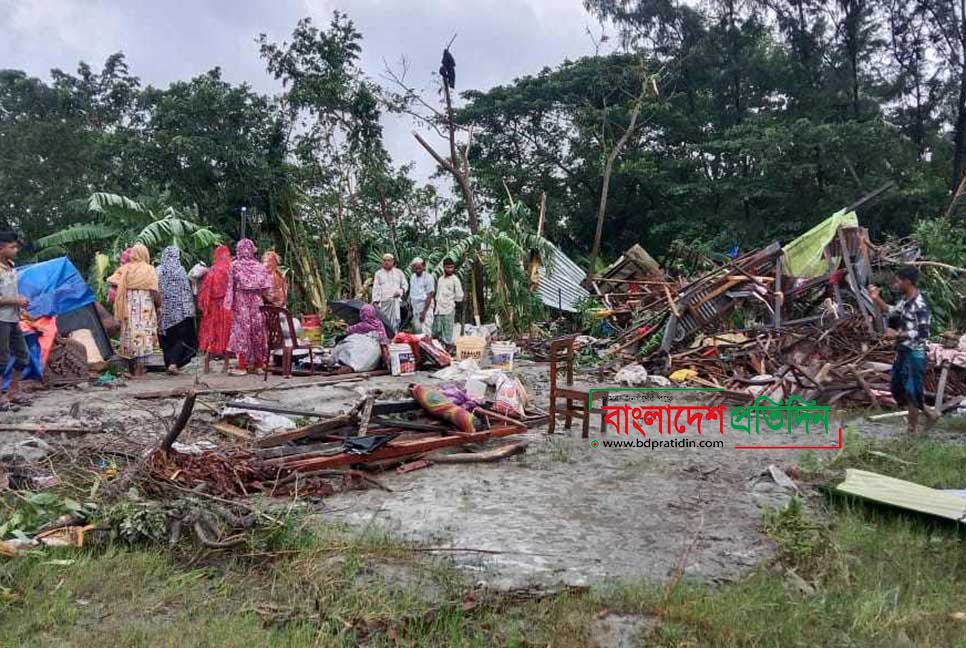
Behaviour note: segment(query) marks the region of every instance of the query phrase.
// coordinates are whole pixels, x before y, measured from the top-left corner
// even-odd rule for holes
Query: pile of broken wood
[[[823,252],[829,271],[808,279],[790,276],[785,270],[782,248],[777,242],[736,258],[714,270],[679,286],[658,279],[653,268],[637,268],[636,274],[597,276],[594,286],[608,300],[617,285],[640,296],[633,305],[633,314],[608,351],[623,364],[643,360],[650,372],[667,375],[686,368],[690,383],[724,389],[718,399],[741,404],[763,394],[772,398],[795,394],[822,404],[870,406],[896,405],[889,392],[889,371],[893,354],[892,345],[881,338],[887,323],[874,307],[868,291],[874,269],[909,262],[919,251],[905,240],[890,246],[872,246],[864,227],[840,227]],[[947,364],[929,367],[925,380],[926,395],[944,409],[953,408],[966,393],[966,369]]]
[[[473,463],[494,461],[524,452],[529,442],[522,440],[499,443],[499,439],[523,433],[529,428],[546,422],[546,414],[537,410],[522,419],[514,419],[479,406],[473,411],[481,425],[476,431],[466,433],[427,417],[416,399],[380,400],[378,391],[370,391],[345,411],[334,415],[282,406],[275,403],[245,400],[231,401],[228,407],[288,415],[310,420],[309,424],[259,437],[251,431],[225,421],[214,422],[213,429],[234,442],[238,449],[233,451],[207,451],[194,455],[178,452],[174,444],[191,415],[198,394],[193,392],[186,395],[180,414],[159,448],[149,457],[148,466],[154,477],[179,482],[192,489],[202,484],[224,496],[243,496],[257,491],[272,495],[285,495],[295,491],[305,494],[329,494],[366,482],[382,485],[356,469],[386,469],[394,467],[401,473],[427,467],[435,463]]]

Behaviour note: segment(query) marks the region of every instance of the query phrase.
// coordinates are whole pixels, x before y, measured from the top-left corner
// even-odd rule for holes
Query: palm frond
[[[117,194],[102,192],[95,192],[90,197],[88,201],[88,207],[89,211],[105,215],[110,215],[132,217],[138,217],[151,216],[151,212],[140,203],[128,197]]]
[[[96,223],[87,223],[74,225],[68,228],[41,238],[36,241],[39,248],[64,247],[80,243],[87,243],[107,240],[117,236],[117,228],[106,224]]]

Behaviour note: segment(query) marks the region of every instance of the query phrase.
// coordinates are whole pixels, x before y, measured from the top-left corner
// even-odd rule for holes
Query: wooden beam
[[[935,408],[938,414],[942,414],[943,403],[949,371],[949,362],[943,362],[937,387],[935,402]]]
[[[503,437],[522,433],[520,428],[507,426],[469,434],[459,434],[433,439],[403,440],[393,440],[368,455],[344,453],[328,457],[323,457],[291,462],[285,466],[294,471],[305,471],[361,463],[368,463],[425,453],[447,447],[483,442],[491,438]]]
[[[277,446],[318,434],[335,430],[344,426],[351,425],[355,419],[354,413],[342,415],[329,419],[302,427],[272,435],[256,441],[255,445],[259,448],[265,448]]]
[[[876,314],[871,311],[871,307],[866,304],[863,294],[863,288],[859,285],[851,260],[847,245],[847,241],[841,226],[837,230],[837,235],[841,250],[842,260],[845,266],[850,286],[855,296],[861,311],[865,315],[870,315],[874,319]],[[874,327],[870,321],[868,327],[870,332],[874,332]]]
[[[212,427],[221,434],[231,439],[241,441],[246,444],[250,444],[255,440],[255,436],[249,431],[243,428],[223,421],[212,423]]]

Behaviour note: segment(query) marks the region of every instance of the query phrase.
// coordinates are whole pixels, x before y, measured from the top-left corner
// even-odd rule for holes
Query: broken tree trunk
[[[611,176],[615,162],[632,134],[636,128],[642,105],[648,86],[646,78],[642,80],[640,93],[635,99],[630,112],[630,119],[628,125],[615,145],[608,154],[604,165],[601,192],[598,208],[597,219],[594,239],[588,263],[586,278],[587,284],[593,279],[595,272],[595,266],[600,250]]]
[[[186,426],[191,416],[197,397],[197,392],[191,391],[185,398],[179,415],[162,442],[160,448],[166,452],[170,452],[173,444]]]

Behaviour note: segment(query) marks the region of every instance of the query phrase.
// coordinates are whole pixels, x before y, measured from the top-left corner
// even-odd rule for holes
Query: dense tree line
[[[567,61],[486,91],[460,89],[452,121],[467,142],[472,193],[486,223],[512,200],[526,204],[534,227],[542,194],[546,194],[546,235],[579,258],[591,251],[608,155],[615,158],[603,217],[603,255],[606,261],[635,240],[659,255],[679,239],[720,252],[789,237],[891,180],[896,188],[862,210],[861,219],[876,235],[909,233],[917,220],[944,212],[966,169],[966,19],[959,3],[948,0],[708,0],[699,4],[662,0],[584,0],[613,37],[601,39],[598,55]],[[199,220],[211,230],[235,237],[242,208],[253,216],[261,234],[311,256],[328,291],[359,292],[367,256],[376,247],[408,252],[450,246],[468,229],[464,200],[446,175],[437,176],[445,191],[414,181],[410,168],[393,163],[383,145],[381,121],[386,110],[407,112],[405,105],[360,70],[361,36],[347,16],[337,14],[323,29],[301,20],[285,44],[259,39],[267,72],[283,83],[283,93],[270,97],[224,80],[218,69],[165,88],[146,87],[128,69],[122,53],[110,57],[98,71],[82,63],[74,74],[56,70],[44,81],[15,70],[0,70],[0,226],[19,228],[32,241],[91,219],[89,196],[99,191],[196,208]],[[636,101],[640,118],[629,128]]]
[[[485,92],[469,92],[463,118],[480,127],[475,163],[482,193],[497,201],[507,187],[533,204],[546,191],[553,237],[567,241],[570,248],[584,253],[593,236],[594,212],[602,187],[602,160],[627,123],[642,77],[654,79],[657,87],[644,104],[640,121],[613,174],[605,224],[604,249],[612,256],[633,239],[661,253],[676,239],[704,242],[717,251],[753,246],[773,237],[784,240],[890,180],[898,187],[861,211],[862,220],[876,236],[909,233],[918,219],[942,213],[960,182],[966,162],[966,21],[957,2],[874,0],[713,0],[697,5],[669,0],[586,0],[587,9],[617,26],[620,53],[571,61]]]

